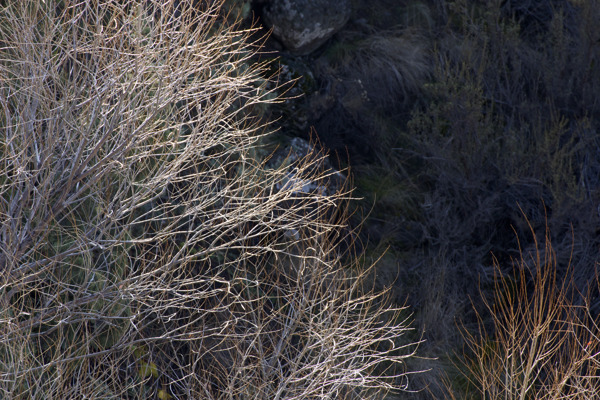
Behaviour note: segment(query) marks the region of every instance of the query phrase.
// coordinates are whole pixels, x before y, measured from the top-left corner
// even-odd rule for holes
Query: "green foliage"
[[[421,87],[420,104],[414,109],[404,132],[397,135],[396,143],[389,144],[390,138],[382,141],[381,151],[391,147],[400,151],[385,156],[392,170],[399,171],[399,179],[417,183],[411,190],[427,194],[420,221],[429,221],[425,231],[434,232],[438,241],[456,247],[458,243],[478,244],[478,237],[485,236],[494,246],[487,246],[481,254],[512,245],[505,239],[512,234],[509,224],[518,225],[517,201],[522,203],[536,226],[543,223],[543,213],[530,214],[544,202],[551,215],[551,224],[568,225],[567,219],[576,220],[583,225],[599,194],[594,176],[600,169],[595,152],[598,145],[597,129],[598,111],[595,100],[589,98],[586,104],[576,104],[591,86],[600,85],[600,75],[586,72],[588,67],[577,61],[584,57],[592,60],[599,51],[598,46],[589,46],[575,27],[566,25],[566,13],[570,12],[569,21],[577,20],[579,30],[586,30],[585,36],[599,36],[598,29],[588,25],[585,2],[576,13],[570,7],[556,8],[548,24],[548,34],[531,42],[525,22],[496,2],[481,3],[457,1],[450,5],[448,32],[436,43],[436,64],[431,81]],[[583,75],[588,77],[583,86],[578,78]]]
[[[455,319],[460,316],[471,330],[476,319],[467,298],[475,298],[478,283],[488,298],[492,293],[494,255],[504,270],[518,251],[515,230],[520,237],[529,232],[523,214],[537,231],[549,224],[558,254],[572,254],[575,287],[585,292],[597,270],[599,240],[597,233],[600,194],[599,129],[600,111],[596,94],[600,88],[600,70],[596,67],[600,53],[600,29],[597,22],[600,10],[597,1],[429,1],[430,9],[440,12],[432,17],[438,25],[411,31],[425,46],[430,74],[416,85],[415,94],[406,105],[396,99],[386,103],[390,112],[375,118],[365,105],[345,129],[361,130],[357,134],[365,143],[360,149],[374,147],[365,164],[355,167],[357,185],[369,202],[365,206],[370,212],[366,231],[371,233],[387,222],[386,235],[371,235],[375,245],[384,243],[398,253],[397,292],[409,295],[409,303],[419,306],[415,319],[426,328],[425,336],[432,345],[427,354],[445,360],[444,351],[450,352],[462,342],[456,334]],[[416,227],[422,234],[418,246],[407,248],[405,238]],[[440,398],[445,389],[439,387],[440,380],[430,375],[431,397]],[[333,60],[350,59],[351,47],[359,41],[349,41],[347,55],[338,44]],[[557,261],[557,276],[565,273],[570,260],[565,256]],[[574,249],[564,237],[571,227],[577,240]]]

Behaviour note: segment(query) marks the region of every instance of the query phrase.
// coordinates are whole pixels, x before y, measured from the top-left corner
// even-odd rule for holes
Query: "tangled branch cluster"
[[[534,236],[534,245],[531,251],[521,250],[520,255],[514,262],[512,275],[502,276],[499,264],[495,265],[496,269],[493,299],[483,301],[492,318],[493,334],[489,333],[483,320],[479,314],[479,335],[463,331],[470,353],[463,362],[465,374],[473,389],[483,399],[527,399],[531,398],[554,400],[577,399],[585,400],[598,398],[600,394],[599,364],[599,344],[600,328],[597,314],[592,312],[590,295],[582,296],[573,283],[573,267],[568,265],[568,275],[563,280],[557,273],[557,256],[554,250],[547,229],[543,242],[537,242],[533,228],[529,225]]]
[[[287,166],[268,168],[259,150],[265,128],[255,111],[276,98],[264,81],[265,65],[252,61],[259,48],[248,40],[251,32],[228,27],[219,13],[220,2],[201,8],[195,1],[89,0],[78,2],[48,0],[11,2],[0,9],[0,253],[0,397],[7,399],[90,398],[314,399],[371,398],[387,390],[407,388],[403,360],[413,354],[417,343],[402,339],[409,329],[403,311],[384,307],[384,296],[366,291],[356,267],[337,246],[345,222],[344,205],[350,194],[344,189],[331,194],[302,191],[301,182],[326,180],[329,172],[320,167],[324,156],[315,153],[296,162],[293,180]]]

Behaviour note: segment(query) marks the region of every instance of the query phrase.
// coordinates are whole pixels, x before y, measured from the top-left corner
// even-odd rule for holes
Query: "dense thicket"
[[[363,268],[335,246],[342,240],[348,191],[343,187],[324,189],[329,172],[323,166],[323,155],[315,152],[269,167],[260,141],[267,132],[259,113],[277,97],[276,87],[268,82],[265,65],[253,60],[259,48],[247,39],[251,31],[237,31],[219,9],[221,2],[121,0],[71,2],[48,0],[4,2],[0,9],[0,397],[4,399],[309,399],[364,399],[407,386],[403,360],[414,352],[416,344],[403,337],[409,329],[404,311],[385,307],[385,295],[374,294],[362,285]]]
[[[314,89],[299,106],[307,108],[308,124],[314,124],[324,143],[348,156],[367,217],[363,239],[369,243],[367,255],[377,260],[387,248],[377,267],[379,285],[395,284],[395,297],[401,302],[407,295],[428,340],[425,349],[431,356],[443,356],[431,374],[421,376],[430,380],[434,398],[442,396],[435,371],[452,371],[450,362],[463,343],[455,324],[460,320],[475,333],[477,325],[471,299],[489,329],[494,321],[479,298],[494,298],[497,268],[508,277],[521,266],[511,261],[522,256],[532,265],[528,255],[536,253],[536,244],[527,220],[542,243],[548,226],[558,279],[566,281],[570,270],[575,304],[583,305],[586,292],[592,316],[600,314],[600,298],[595,278],[598,270],[600,238],[600,99],[600,3],[594,0],[458,1],[356,1],[350,24],[307,64],[314,76]],[[534,293],[534,279],[526,273],[529,291]],[[295,58],[289,65],[301,64]]]

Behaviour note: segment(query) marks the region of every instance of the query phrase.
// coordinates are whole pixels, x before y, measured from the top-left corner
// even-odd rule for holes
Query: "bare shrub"
[[[538,244],[533,231],[535,246],[532,252],[522,251],[519,259],[514,261],[512,274],[502,274],[500,265],[496,264],[496,271],[493,298],[488,300],[483,296],[488,315],[480,315],[478,335],[463,330],[469,349],[462,368],[471,383],[471,389],[483,399],[596,399],[600,394],[600,382],[598,375],[600,366],[598,339],[600,335],[598,316],[591,312],[589,298],[579,301],[580,294],[572,283],[572,272],[562,281],[557,271],[557,257],[553,249],[548,232],[543,243]],[[486,324],[489,316],[492,324]]]
[[[108,0],[73,3],[49,1],[11,2],[0,9],[0,318],[0,393],[2,398],[161,398],[246,399],[371,398],[391,389],[406,389],[404,359],[413,354],[417,344],[401,338],[409,330],[407,320],[386,318],[402,311],[387,308],[382,296],[361,289],[361,274],[341,261],[347,256],[336,248],[345,219],[346,188],[329,195],[303,191],[303,182],[322,180],[330,173],[321,167],[323,155],[314,154],[299,161],[294,168],[267,168],[258,150],[265,127],[252,111],[275,98],[263,79],[264,65],[252,62],[258,46],[248,42],[249,31],[237,31],[218,15],[220,1],[202,10],[195,1],[128,1]]]

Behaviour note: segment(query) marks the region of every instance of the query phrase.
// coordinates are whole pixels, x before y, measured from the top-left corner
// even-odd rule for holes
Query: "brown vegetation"
[[[551,400],[574,399],[597,399],[600,395],[600,361],[599,357],[600,319],[591,309],[589,296],[581,296],[574,285],[572,265],[568,266],[567,274],[557,274],[557,258],[547,231],[543,244],[538,244],[533,231],[535,247],[532,252],[522,251],[519,259],[514,261],[512,274],[504,275],[500,266],[496,263],[493,298],[484,301],[486,310],[491,318],[491,327],[486,327],[485,319],[479,315],[479,330],[476,334],[463,330],[469,349],[461,366],[468,381],[466,397],[486,399],[546,399]]]
[[[349,192],[344,189],[328,195],[315,191],[306,194],[301,186],[304,180],[318,181],[328,173],[321,168],[322,155],[308,155],[293,167],[267,168],[260,145],[265,129],[256,113],[271,100],[276,89],[267,90],[264,65],[250,61],[259,49],[247,41],[250,31],[236,31],[218,14],[219,3],[201,10],[188,1],[88,1],[76,3],[49,0],[11,2],[0,7],[0,330],[0,397],[5,399],[130,398],[247,399],[372,398],[389,390],[406,388],[404,360],[414,353],[417,343],[403,338],[409,330],[405,310],[386,307],[385,296],[363,289],[361,266],[339,248]]]

